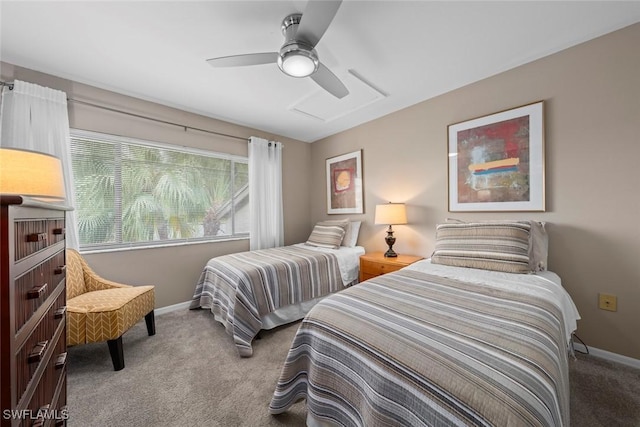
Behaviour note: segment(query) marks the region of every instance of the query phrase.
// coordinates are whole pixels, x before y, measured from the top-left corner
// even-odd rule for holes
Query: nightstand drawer
[[[360,270],[359,279],[361,282],[372,278],[378,276],[399,270],[423,258],[419,256],[401,254],[396,257],[385,257],[382,252],[366,253],[360,257]]]
[[[400,265],[384,264],[377,262],[373,261],[361,260],[361,270],[364,275],[371,275],[376,276],[384,274],[401,269],[404,266]]]

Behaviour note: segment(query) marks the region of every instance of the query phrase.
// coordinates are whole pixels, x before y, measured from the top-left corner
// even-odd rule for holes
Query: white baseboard
[[[588,350],[590,355],[614,362],[618,363],[638,369],[640,369],[640,360],[621,355],[616,353],[608,352],[608,351],[592,347],[589,347]],[[583,344],[574,342],[573,346],[576,351],[585,352],[587,351],[587,347]]]
[[[169,306],[162,307],[154,310],[155,311],[155,315],[161,315],[175,311],[189,308],[191,301],[186,301],[186,302],[174,304]]]

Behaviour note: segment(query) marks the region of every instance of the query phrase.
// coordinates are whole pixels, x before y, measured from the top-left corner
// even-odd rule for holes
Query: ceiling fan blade
[[[310,76],[317,84],[330,93],[340,99],[350,93],[344,84],[325,66],[321,62],[318,69],[315,73]]]
[[[209,59],[207,61],[211,66],[216,67],[250,66],[266,64],[277,63],[278,53],[274,52],[268,52],[266,53],[261,53],[247,54],[228,56]]]
[[[302,17],[295,36],[297,40],[302,40],[310,44],[313,49],[324,34],[334,18],[343,0],[333,1],[318,1],[310,0],[307,5]]]

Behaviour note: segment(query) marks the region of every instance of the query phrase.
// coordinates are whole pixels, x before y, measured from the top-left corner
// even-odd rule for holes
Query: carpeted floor
[[[239,358],[231,338],[206,310],[181,310],[156,317],[157,335],[147,337],[144,321],[138,324],[124,335],[125,370],[113,372],[106,343],[71,347],[68,356],[68,392],[69,426],[181,426],[185,425],[234,426],[305,426],[305,402],[296,403],[286,414],[275,417],[269,415],[267,408],[290,343],[297,329],[297,323],[262,333],[262,338],[254,342],[254,357]],[[571,418],[573,427],[640,426],[640,371],[590,356],[578,355],[577,360],[571,360]]]
[[[612,427],[616,426],[633,427],[640,427],[640,370],[592,356],[576,354],[578,360],[570,360],[571,404],[571,425],[575,427]]]

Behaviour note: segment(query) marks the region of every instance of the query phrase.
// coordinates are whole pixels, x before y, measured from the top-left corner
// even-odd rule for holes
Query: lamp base
[[[397,257],[397,255],[395,251],[393,251],[392,247],[395,243],[396,239],[393,235],[393,231],[391,225],[389,225],[389,227],[387,231],[387,236],[385,237],[385,241],[389,247],[387,251],[385,252],[384,256],[387,257]]]

